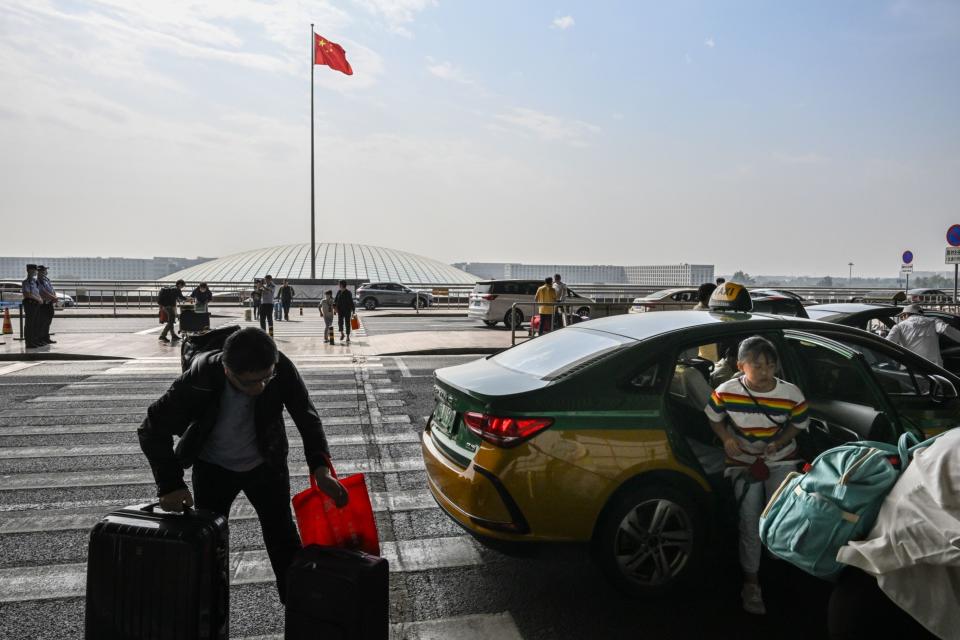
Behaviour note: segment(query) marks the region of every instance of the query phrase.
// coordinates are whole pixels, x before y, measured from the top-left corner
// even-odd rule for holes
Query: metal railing
[[[584,307],[589,308],[591,312],[586,319],[605,317],[613,315],[621,315],[627,313],[628,305],[621,303],[583,303],[577,299],[575,304],[569,305],[563,301],[545,303],[537,302],[515,302],[511,305],[510,314],[511,321],[508,323],[511,330],[511,346],[515,346],[517,342],[517,327],[522,325],[522,312],[518,323],[517,307],[529,307],[549,306],[555,307],[554,313],[550,314],[553,319],[559,314],[561,319],[561,328],[569,326],[570,317],[578,314],[571,311],[570,307],[574,307],[578,310]],[[532,324],[528,330],[527,339],[534,338]],[[530,319],[531,324],[534,316],[538,314],[541,318],[543,314],[531,313]],[[550,329],[557,330],[557,326]]]

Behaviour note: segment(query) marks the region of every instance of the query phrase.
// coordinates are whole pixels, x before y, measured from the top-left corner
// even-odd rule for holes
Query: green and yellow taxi
[[[705,567],[704,554],[723,520],[723,455],[702,411],[708,394],[723,376],[735,375],[736,344],[747,337],[760,334],[774,342],[780,355],[780,377],[798,385],[808,398],[811,426],[798,440],[805,459],[840,443],[865,439],[895,442],[901,432],[933,434],[960,423],[959,377],[870,333],[846,326],[796,318],[740,312],[665,311],[658,313],[621,315],[581,323],[532,340],[485,359],[435,371],[435,405],[421,438],[430,491],[445,513],[478,539],[496,548],[515,543],[588,542],[606,576],[621,589],[635,595],[659,594],[691,580]]]

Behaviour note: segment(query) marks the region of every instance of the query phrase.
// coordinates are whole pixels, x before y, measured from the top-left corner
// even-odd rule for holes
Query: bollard
[[[299,315],[302,316],[303,314],[303,303],[300,303],[299,308]]]
[[[249,323],[252,319],[252,311],[250,308],[246,308],[244,312],[244,320]]]

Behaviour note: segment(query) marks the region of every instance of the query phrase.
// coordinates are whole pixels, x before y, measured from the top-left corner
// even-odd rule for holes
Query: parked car
[[[875,335],[842,325],[754,313],[664,312],[605,317],[565,328],[481,360],[435,371],[435,406],[420,439],[430,492],[449,517],[480,541],[494,548],[549,542],[589,543],[604,574],[620,589],[632,595],[659,595],[694,583],[706,567],[706,548],[736,548],[716,543],[731,536],[721,516],[735,512],[735,499],[722,476],[723,454],[702,409],[689,401],[676,379],[690,365],[686,358],[701,347],[734,343],[757,334],[773,340],[782,358],[779,376],[799,386],[809,402],[810,428],[798,438],[801,455],[808,461],[827,448],[859,439],[895,443],[902,432],[933,434],[960,423],[959,377]]]
[[[757,313],[767,313],[805,318],[809,316],[805,312],[804,299],[797,294],[787,291],[771,289],[750,289],[749,293],[753,304],[753,311]]]
[[[694,288],[672,288],[662,290],[634,299],[627,313],[642,313],[652,311],[657,311],[691,309],[699,303],[698,290]]]
[[[75,302],[73,298],[67,294],[58,292],[58,301],[57,306],[63,308],[69,308],[75,306]]]
[[[885,337],[890,329],[895,325],[902,310],[900,306],[860,304],[824,304],[807,307],[807,311],[811,318],[858,328]],[[940,336],[940,347],[945,369],[956,375],[960,375],[960,346],[948,338]],[[924,315],[940,319],[960,331],[960,316],[950,313],[929,309],[925,309]]]
[[[922,304],[953,304],[953,295],[940,289],[928,288],[916,288],[906,291],[907,304],[911,304],[915,303]]]
[[[468,317],[479,319],[491,327],[502,321],[508,328],[515,324],[518,328],[527,320],[538,313],[534,302],[537,289],[544,284],[543,280],[514,279],[480,281],[476,283],[469,299]],[[580,295],[568,287],[568,294],[563,304],[569,312],[582,316],[590,316],[590,305],[594,303],[593,299]],[[511,311],[513,303],[523,303],[518,305],[511,316]]]
[[[22,302],[23,296],[21,283],[17,282],[0,282],[0,301],[7,302]],[[75,306],[75,302],[73,298],[66,294],[58,292],[59,302],[58,307],[71,307]]]
[[[422,290],[416,290],[399,283],[385,282],[378,283],[364,283],[357,288],[354,298],[359,306],[372,311],[378,307],[395,306],[419,308],[427,307],[433,305],[433,294]]]

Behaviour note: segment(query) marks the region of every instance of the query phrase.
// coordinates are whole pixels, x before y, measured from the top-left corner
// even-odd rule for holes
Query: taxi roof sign
[[[744,285],[734,282],[725,282],[715,289],[709,300],[709,307],[711,310],[726,311],[738,311],[747,312],[751,311],[753,307],[752,300],[747,289]]]

